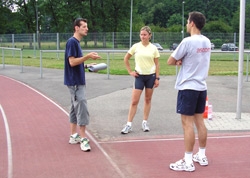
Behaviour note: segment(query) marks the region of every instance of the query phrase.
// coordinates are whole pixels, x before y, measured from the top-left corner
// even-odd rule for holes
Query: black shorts
[[[205,111],[206,99],[207,95],[207,91],[206,90],[204,91],[186,90],[179,90],[178,94],[177,103],[177,113],[191,116],[195,114],[201,114]]]
[[[140,75],[137,77],[135,77],[135,81],[134,86],[135,89],[143,90],[145,88],[143,87],[153,89],[156,77],[155,72],[154,74],[146,75]]]

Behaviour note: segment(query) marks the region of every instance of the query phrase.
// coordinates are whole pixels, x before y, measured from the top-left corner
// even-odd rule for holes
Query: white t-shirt
[[[211,52],[211,45],[210,40],[206,37],[202,35],[192,35],[192,36],[184,38],[177,48],[176,49],[172,54],[171,56],[175,58],[177,60],[182,59],[182,64],[176,80],[175,88],[178,90],[191,89],[191,90],[202,91],[207,90],[206,77],[207,79],[209,69]]]
[[[160,56],[159,52],[155,45],[154,45],[151,43],[150,43],[146,46],[144,46],[141,42],[137,42],[139,43],[135,43],[129,50],[128,53],[135,56],[135,69],[139,74],[143,75],[147,75],[152,74],[156,72],[156,68],[154,60],[155,58],[159,58]]]

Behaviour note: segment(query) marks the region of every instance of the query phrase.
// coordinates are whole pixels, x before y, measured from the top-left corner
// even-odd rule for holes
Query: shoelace
[[[128,126],[127,124],[125,128],[127,128],[124,130],[129,130],[130,128],[129,124]]]
[[[147,129],[148,129],[147,123],[143,123],[144,128]]]

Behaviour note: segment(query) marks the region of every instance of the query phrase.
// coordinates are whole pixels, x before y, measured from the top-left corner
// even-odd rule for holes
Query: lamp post
[[[183,1],[182,4],[182,40],[184,37],[184,7],[185,1]]]
[[[36,0],[36,29],[37,43],[37,49],[38,47],[38,37],[39,33],[38,24],[38,8],[37,4],[38,0]]]
[[[185,1],[182,1],[182,32],[181,30],[182,36],[182,40],[184,37],[184,7]],[[178,72],[178,67],[176,64],[176,75]]]
[[[130,43],[129,47],[131,47],[132,43],[132,20],[133,6],[133,0],[131,0],[131,8],[130,21]]]

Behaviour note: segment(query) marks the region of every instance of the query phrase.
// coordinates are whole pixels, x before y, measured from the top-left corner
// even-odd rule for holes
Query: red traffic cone
[[[205,110],[203,114],[203,118],[206,119],[208,118],[208,105],[209,107],[208,101],[208,97],[206,97],[206,103]]]

